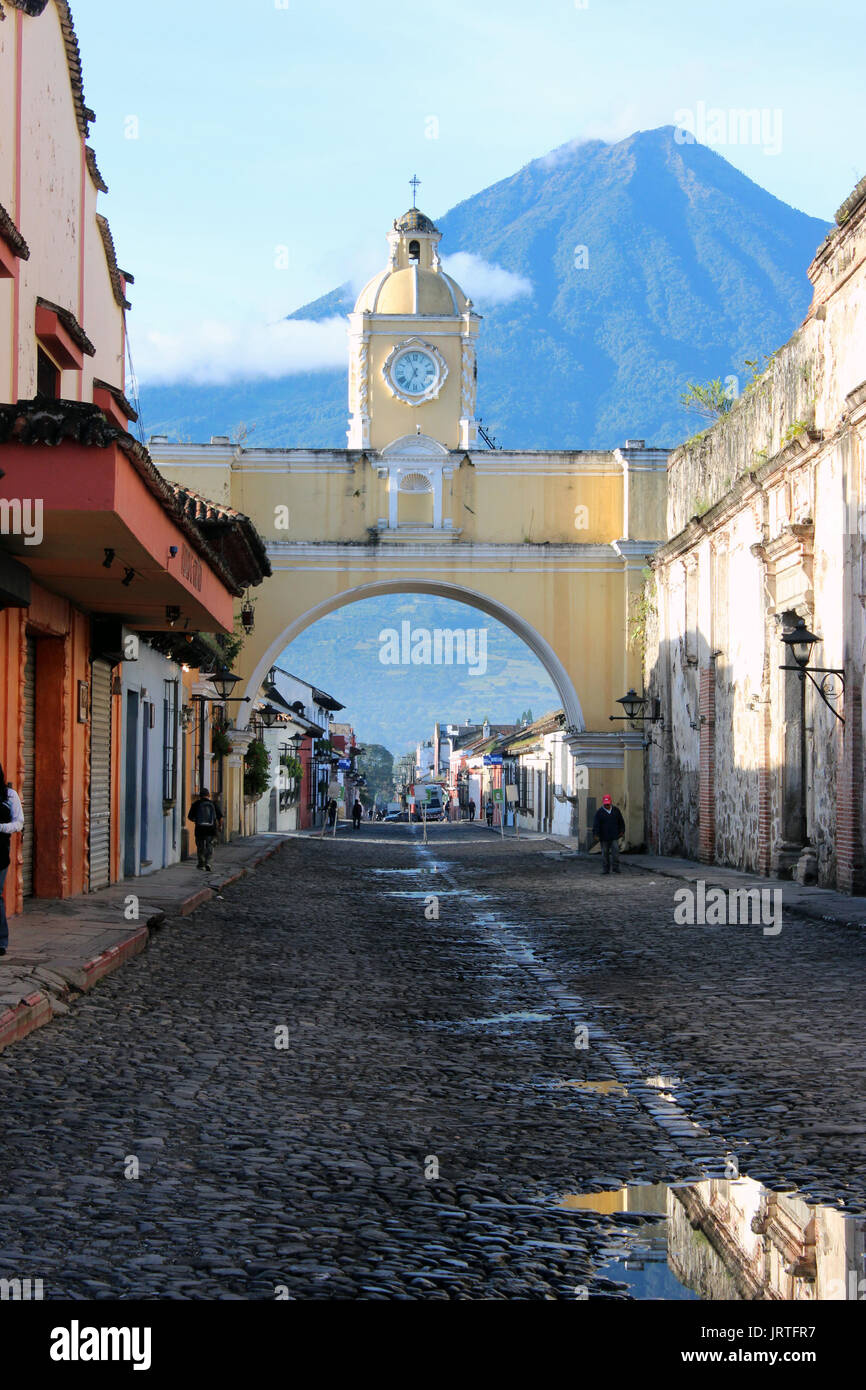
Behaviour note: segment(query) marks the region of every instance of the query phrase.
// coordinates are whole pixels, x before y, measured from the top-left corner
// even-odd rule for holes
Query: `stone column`
[[[388,521],[389,529],[396,530],[398,525],[399,485],[399,477],[396,470],[391,470],[388,483],[389,499],[389,517]]]
[[[244,835],[246,831],[244,811],[245,807],[243,786],[244,782],[244,755],[253,738],[252,730],[229,729],[226,733],[232,749],[227,760],[228,765],[226,782],[224,811],[226,828],[226,839],[230,841],[234,834]]]

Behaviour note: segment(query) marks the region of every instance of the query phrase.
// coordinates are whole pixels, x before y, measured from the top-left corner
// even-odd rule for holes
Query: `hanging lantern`
[[[254,629],[255,622],[254,617],[254,608],[250,599],[246,597],[242,605],[240,612],[240,618],[243,629],[247,635],[251,634]]]

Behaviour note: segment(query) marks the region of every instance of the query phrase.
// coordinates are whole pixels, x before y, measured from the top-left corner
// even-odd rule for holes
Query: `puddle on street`
[[[747,1177],[736,1179],[710,1179],[690,1184],[629,1185],[622,1188],[563,1197],[560,1206],[615,1217],[646,1218],[617,1230],[602,1254],[608,1258],[593,1273],[625,1285],[634,1299],[770,1300],[833,1301],[866,1299],[866,1219],[849,1216],[835,1208],[808,1202],[794,1190],[774,1191]]]
[[[485,1018],[478,1018],[465,1021],[471,1025],[494,1025],[502,1023],[519,1022],[551,1022],[552,1015],[548,1014],[529,1011],[515,1011]]]
[[[576,1080],[572,1079],[559,1081],[551,1083],[554,1089],[567,1088],[573,1088],[605,1095],[613,1094],[625,1096],[629,1094],[627,1087],[620,1081],[613,1079],[597,1081]]]
[[[462,1028],[484,1026],[498,1026],[503,1024],[516,1023],[550,1022],[552,1015],[528,1011],[516,1011],[483,1018],[463,1019],[439,1021],[426,1021],[425,1026],[447,1028]]]
[[[433,865],[418,865],[407,868],[375,868],[367,870],[370,874],[380,876],[434,874],[448,871],[452,866],[451,861],[438,861]]]
[[[462,891],[458,889],[444,889],[431,885],[427,890],[391,890],[382,892],[382,896],[409,899],[426,899],[434,893],[437,898],[453,896],[463,896]],[[473,896],[479,901],[479,895]]]

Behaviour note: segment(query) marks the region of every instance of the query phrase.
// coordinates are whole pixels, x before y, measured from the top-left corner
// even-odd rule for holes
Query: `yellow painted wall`
[[[372,402],[370,443],[372,448],[378,449],[403,435],[416,433],[416,427],[452,450],[458,448],[461,388],[462,350],[459,319],[430,319],[420,316],[418,318],[396,319],[384,335],[382,319],[377,320],[377,332],[370,339],[369,352]],[[448,366],[448,374],[437,399],[420,404],[410,404],[392,396],[382,380],[382,365],[395,345],[414,337],[428,341],[438,349]]]
[[[234,472],[225,465],[199,466],[202,446],[153,444],[162,471],[198,492],[252,516],[267,541],[333,540],[367,542],[369,529],[388,514],[388,481],[378,476],[381,461],[376,453],[322,451],[321,467],[306,461],[297,466],[294,451],[245,452]],[[466,541],[515,544],[548,542],[562,544],[607,544],[624,536],[623,468],[612,454],[560,454],[560,471],[549,476],[524,470],[522,460],[536,456],[509,454],[497,461],[498,474],[487,471],[490,457],[454,452],[454,473],[443,483],[443,512]],[[664,473],[631,475],[631,537],[648,540],[661,535],[664,507]],[[401,518],[407,494],[401,494]],[[281,456],[284,467],[273,466]],[[283,524],[288,510],[288,530]]]

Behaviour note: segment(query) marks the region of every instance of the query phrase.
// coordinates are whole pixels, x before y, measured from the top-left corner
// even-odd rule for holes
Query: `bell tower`
[[[389,264],[363,287],[349,320],[350,355],[348,448],[381,450],[407,436],[423,435],[449,451],[476,447],[476,361],[475,344],[480,318],[455,280],[443,270],[438,248],[442,233],[415,206],[394,223],[388,235]]]

